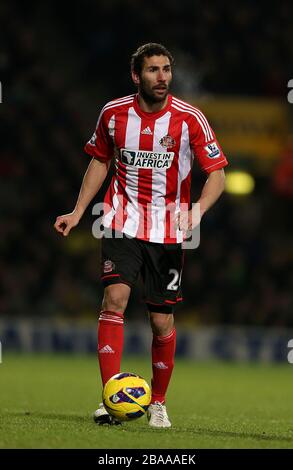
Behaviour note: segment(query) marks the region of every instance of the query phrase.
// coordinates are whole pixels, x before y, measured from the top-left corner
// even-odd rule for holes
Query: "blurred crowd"
[[[151,41],[163,42],[174,53],[176,61],[175,91],[183,94],[196,94],[232,93],[281,97],[293,59],[291,43],[292,3],[286,0],[264,8],[262,3],[243,2],[175,2],[162,0],[159,12],[157,2],[151,1],[141,4],[132,0],[99,1],[96,7],[88,0],[82,2],[58,3],[58,10],[54,10],[54,2],[32,2],[30,8],[27,4],[0,3],[0,75],[3,102],[0,106],[1,152],[0,177],[1,225],[0,315],[24,315],[93,318],[101,303],[103,294],[99,276],[99,241],[91,236],[91,227],[95,217],[90,214],[93,204],[101,200],[110,179],[110,174],[80,225],[67,240],[62,238],[52,229],[56,216],[72,210],[89,160],[83,151],[84,143],[92,136],[100,105],[112,98],[133,92],[129,77],[129,55],[140,43]],[[187,251],[183,281],[184,303],[178,308],[178,321],[196,324],[231,324],[293,326],[293,257],[291,199],[288,193],[278,192],[271,176],[256,176],[256,191],[249,197],[233,197],[225,194],[213,209],[204,217],[201,228],[201,243],[199,249]],[[142,297],[142,286],[139,282],[131,297],[127,314],[130,319],[146,313]],[[198,195],[205,179],[194,166],[193,195]]]

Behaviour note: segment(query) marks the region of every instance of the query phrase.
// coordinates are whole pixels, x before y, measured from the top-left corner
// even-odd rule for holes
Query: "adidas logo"
[[[154,366],[155,367],[159,369],[168,369],[168,365],[167,367],[163,362],[158,362],[153,364]]]
[[[146,135],[152,135],[152,132],[149,126],[147,126],[141,133],[141,134]]]
[[[115,353],[115,351],[108,345],[104,346],[101,350],[100,348],[99,353]]]

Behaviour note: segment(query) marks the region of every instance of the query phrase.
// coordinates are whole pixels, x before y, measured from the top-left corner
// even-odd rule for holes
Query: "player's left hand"
[[[177,215],[175,218],[175,229],[178,229],[184,232],[190,231],[199,225],[201,218],[199,209],[196,204],[194,204],[192,209],[187,211],[181,210]]]

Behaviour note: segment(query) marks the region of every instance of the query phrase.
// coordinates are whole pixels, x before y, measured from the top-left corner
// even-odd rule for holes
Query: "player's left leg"
[[[152,350],[152,369],[153,373],[152,384],[152,400],[148,412],[150,426],[157,427],[170,427],[171,423],[168,417],[165,404],[166,393],[172,374],[174,366],[174,361],[176,345],[176,331],[174,325],[174,319],[173,314],[169,314],[156,312],[150,312],[150,321],[153,333]]]
[[[181,299],[181,290],[180,286],[183,263],[183,253],[180,245],[176,244],[171,245],[155,244],[149,243],[144,245],[144,269],[142,273],[145,285],[146,303],[149,313],[151,326],[153,334],[152,349],[152,369],[153,373],[152,382],[152,400],[149,410],[149,425],[157,427],[170,427],[171,425],[166,410],[165,402],[167,390],[170,382],[174,366],[174,361],[176,345],[176,331],[174,325],[174,318],[173,313],[175,306]]]
[[[174,362],[176,343],[176,331],[174,325],[174,318],[173,314],[169,314],[156,312],[150,312],[150,321],[153,333],[152,350],[152,368],[153,372],[152,385],[152,403],[158,402],[165,403],[166,393],[172,374],[174,366]]]

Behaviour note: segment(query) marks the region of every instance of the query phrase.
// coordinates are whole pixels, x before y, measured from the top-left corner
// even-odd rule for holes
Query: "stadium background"
[[[89,160],[82,147],[92,134],[100,108],[106,101],[134,92],[129,73],[129,59],[132,52],[143,42],[163,42],[176,57],[172,93],[197,105],[206,113],[230,162],[227,172],[243,170],[253,177],[255,185],[253,192],[241,196],[226,192],[201,222],[201,247],[188,252],[183,280],[184,304],[179,308],[176,321],[179,333],[178,354],[188,354],[203,358],[211,356],[286,360],[288,339],[292,337],[293,318],[292,227],[293,163],[292,104],[287,103],[288,82],[292,77],[292,5],[290,1],[273,2],[269,9],[263,2],[222,2],[176,1],[147,2],[104,0],[93,2],[64,2],[1,2],[0,11],[1,28],[0,75],[2,86],[2,103],[0,107],[1,149],[1,268],[0,335],[3,351],[26,350],[95,351],[97,313],[103,296],[99,276],[99,242],[90,235],[94,217],[91,213],[92,205],[101,199],[110,175],[80,224],[67,239],[60,238],[52,228],[56,216],[72,210]],[[142,291],[139,284],[132,294],[127,313],[126,352],[142,352],[147,349],[149,331],[136,325],[147,325],[146,310],[141,297]],[[194,164],[192,192],[194,201],[199,194],[205,178]],[[200,335],[195,347],[192,334]],[[209,347],[203,348],[209,338]]]

